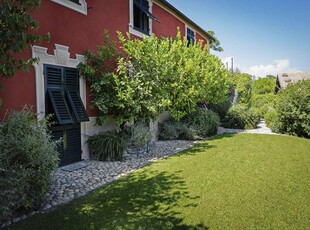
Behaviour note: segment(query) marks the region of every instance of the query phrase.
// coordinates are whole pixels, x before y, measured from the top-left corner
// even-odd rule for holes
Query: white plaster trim
[[[85,56],[77,54],[75,59],[70,58],[69,47],[63,45],[55,44],[54,55],[47,54],[48,49],[45,47],[35,46],[35,45],[31,47],[32,51],[32,58],[39,58],[39,62],[34,64],[36,81],[36,98],[37,116],[38,120],[42,119],[45,115],[45,111],[44,74],[43,72],[44,70],[43,64],[48,64],[76,68],[78,64],[85,61]],[[86,159],[89,158],[89,155],[87,143],[87,128],[90,127],[89,122],[81,122],[81,139],[82,159]],[[79,80],[80,86],[80,96],[86,108],[86,79],[81,75]]]
[[[79,3],[81,4],[77,4],[71,1],[67,0],[51,0],[51,1],[59,4],[66,7],[83,14],[86,15],[87,15],[87,4],[85,0],[79,0]]]
[[[128,28],[129,33],[142,38],[145,37],[151,37],[152,33],[152,26],[153,20],[149,19],[149,35],[146,34],[139,31],[135,29],[134,28],[134,21],[133,4],[133,0],[129,0],[129,30]],[[149,4],[149,10],[151,14],[152,12],[153,0],[148,0]]]
[[[44,79],[43,70],[44,72],[43,64],[49,64],[69,67],[76,68],[79,63],[84,61],[84,56],[77,54],[75,59],[70,59],[69,47],[57,44],[55,44],[54,55],[47,54],[48,49],[44,47],[36,46],[32,46],[32,58],[39,58],[39,62],[34,64],[36,79],[36,103],[38,116],[38,120],[39,119],[45,116],[45,107],[44,84]],[[82,89],[80,94],[82,99],[85,104],[86,101],[86,94]],[[86,82],[80,78],[80,88],[86,88]]]

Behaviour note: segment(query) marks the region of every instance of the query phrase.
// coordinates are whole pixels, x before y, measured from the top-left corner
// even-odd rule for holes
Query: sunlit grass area
[[[176,229],[309,229],[310,223],[310,140],[285,136],[246,134],[226,134],[205,142],[179,154],[153,164],[142,169],[116,182],[103,187],[85,196],[44,215],[37,215],[12,227],[12,229]]]

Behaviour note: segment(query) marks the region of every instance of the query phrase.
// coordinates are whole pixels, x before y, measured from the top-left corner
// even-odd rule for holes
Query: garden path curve
[[[265,134],[277,134],[273,132],[272,132],[270,128],[267,127],[265,121],[263,120],[261,120],[256,129],[245,130],[243,129],[229,129],[227,128],[219,127],[218,132],[217,134],[228,133],[248,133]]]

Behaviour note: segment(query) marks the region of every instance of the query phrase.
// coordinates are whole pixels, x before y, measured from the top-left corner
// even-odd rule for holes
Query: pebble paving
[[[150,144],[148,153],[142,154],[126,154],[123,161],[113,162],[105,162],[90,160],[84,161],[85,167],[72,171],[66,171],[59,167],[52,175],[54,178],[54,183],[49,187],[49,191],[45,197],[45,202],[41,209],[33,212],[16,217],[2,224],[1,227],[4,227],[38,213],[43,213],[48,211],[59,205],[67,203],[75,198],[80,197],[99,187],[112,182],[142,167],[166,157],[170,156],[193,146],[200,141],[188,141],[175,140],[171,141],[157,141]],[[218,134],[225,133],[248,133],[271,134],[276,134],[266,127],[265,121],[262,119],[257,128],[252,130],[244,130],[219,128]]]
[[[111,162],[105,162],[90,160],[84,161],[83,163],[85,167],[72,171],[65,171],[61,168],[58,168],[52,175],[54,179],[54,183],[49,187],[49,191],[45,197],[45,202],[41,209],[21,216],[16,217],[2,224],[1,227],[4,227],[38,213],[43,213],[48,211],[59,205],[67,203],[76,198],[84,195],[97,188],[114,181],[138,169],[151,163],[172,155],[191,147],[200,141],[188,141],[174,140],[172,141],[157,141],[150,144],[148,153],[142,154],[126,154],[123,161]]]

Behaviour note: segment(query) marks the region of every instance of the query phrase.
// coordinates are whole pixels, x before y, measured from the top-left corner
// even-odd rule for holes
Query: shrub
[[[162,140],[173,140],[177,139],[184,140],[193,140],[198,138],[196,130],[184,123],[179,121],[167,121],[167,122],[160,124],[159,125],[159,139]]]
[[[201,137],[205,137],[210,136],[216,134],[220,121],[219,116],[214,112],[210,110],[202,109],[197,109],[196,111],[186,116],[183,120],[187,125],[187,126],[191,127],[195,130],[196,130],[198,136]]]
[[[260,120],[260,118],[256,111],[253,109],[249,109],[246,107],[242,105],[238,105],[231,107],[231,108],[228,112],[226,117],[224,126],[227,128],[244,129],[252,129],[256,128]]]
[[[267,113],[269,109],[273,107],[275,101],[276,95],[275,95],[272,93],[269,93],[265,94],[253,94],[251,100],[251,106],[254,108],[256,108],[261,118],[263,118],[266,113]]]
[[[51,182],[50,174],[58,165],[58,158],[56,150],[56,142],[53,142],[47,128],[46,121],[37,122],[34,115],[29,108],[25,107],[19,112],[11,111],[6,120],[0,124],[0,198],[1,202],[0,209],[0,219],[13,215],[19,212],[23,212],[43,204],[44,198],[44,194],[48,191],[48,187]]]
[[[219,119],[218,115],[214,112],[210,110],[202,109],[198,109],[189,115],[185,116],[182,120],[178,122],[174,121],[169,121],[159,125],[160,130],[159,135],[159,139],[164,140],[170,140],[177,139],[190,140],[199,139],[216,134],[219,123]]]
[[[276,111],[272,109],[273,110],[269,110],[264,116],[264,119],[266,123],[267,127],[269,127],[272,131],[277,133],[280,132],[280,127],[282,126],[281,123],[278,118],[279,118],[279,116],[277,112]]]
[[[88,142],[89,144],[91,157],[94,159],[105,161],[118,161],[122,160],[124,153],[125,150],[127,146],[127,138],[125,133],[120,131],[118,131],[112,130],[114,131],[109,131],[102,133],[89,137]]]
[[[127,130],[129,137],[129,141],[131,145],[135,148],[140,148],[144,146],[149,143],[152,139],[152,134],[149,127],[143,123],[139,122],[138,122],[133,125],[128,127]]]
[[[275,105],[275,110],[278,115],[277,124],[279,128],[279,132],[302,137],[309,138],[310,136],[310,81],[301,81],[297,83],[290,85],[285,89],[280,91],[277,96],[278,96]]]
[[[211,110],[218,114],[220,118],[220,119],[224,119],[228,111],[229,111],[230,105],[231,104],[229,98],[227,98],[224,102],[216,104],[210,104],[210,110]]]

